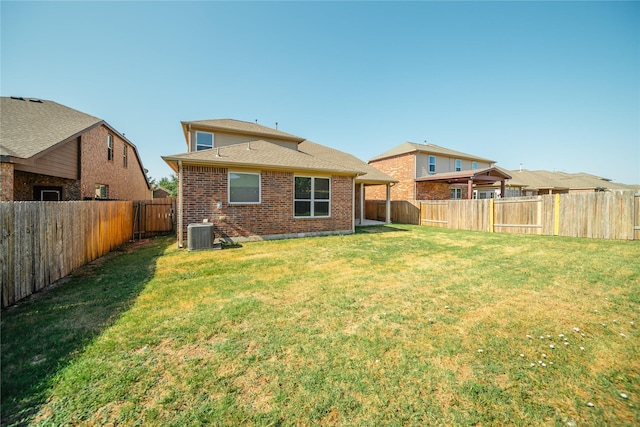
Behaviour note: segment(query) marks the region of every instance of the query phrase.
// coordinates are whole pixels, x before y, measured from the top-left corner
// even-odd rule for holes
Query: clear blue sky
[[[179,121],[225,118],[253,121],[279,129],[353,154],[365,161],[406,141],[431,143],[494,160],[507,170],[519,168],[587,172],[629,184],[640,184],[640,2],[130,2],[1,2],[0,93],[4,96],[34,97],[52,100],[106,120],[135,144],[149,173],[156,180],[172,172],[159,156],[187,151]]]

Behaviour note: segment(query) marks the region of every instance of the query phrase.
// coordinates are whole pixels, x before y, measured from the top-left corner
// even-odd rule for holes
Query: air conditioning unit
[[[214,245],[214,233],[213,224],[209,223],[193,223],[188,225],[187,229],[188,251],[211,249]]]

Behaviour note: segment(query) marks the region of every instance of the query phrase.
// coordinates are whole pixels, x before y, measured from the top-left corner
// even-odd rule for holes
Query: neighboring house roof
[[[410,142],[406,142],[371,159],[369,162],[380,160],[400,155],[417,152],[421,153],[439,155],[455,158],[463,158],[481,162],[492,163],[490,164],[496,163],[496,161],[461,152],[432,144],[419,144]]]
[[[26,159],[32,157],[93,127],[103,123],[101,119],[70,108],[52,101],[29,98],[2,97],[0,107],[0,155]]]
[[[153,188],[153,197],[156,198],[168,198],[171,193],[169,190],[157,185]]]
[[[305,152],[288,148],[262,140],[257,140],[246,143],[231,145],[193,152],[162,157],[174,170],[178,172],[178,161],[193,165],[200,165],[226,167],[262,168],[276,170],[329,172],[350,175],[361,175],[366,173],[360,169],[332,162]]]
[[[303,138],[255,123],[230,119],[213,119],[211,120],[187,121],[181,121],[186,138],[188,132],[189,125],[208,129],[240,134],[251,135],[264,138],[275,138],[297,142],[301,142],[305,139]]]
[[[11,97],[0,97],[0,162],[20,162],[20,159],[30,159],[43,154],[61,144],[65,143],[98,126],[103,125],[131,146],[149,188],[151,188],[136,146],[124,136],[102,119],[87,114],[52,101],[33,98]]]
[[[452,172],[439,173],[422,177],[416,179],[417,182],[430,181],[453,183],[466,183],[470,180],[475,181],[481,181],[487,183],[491,183],[505,179],[509,179],[512,177],[497,167],[489,167],[491,168],[486,168]]]
[[[573,173],[545,171],[545,170],[532,171],[526,170],[515,170],[510,172],[515,180],[524,184],[525,189],[546,190],[593,190],[603,188],[614,190],[636,189],[637,186],[611,182],[611,180],[601,177],[585,173]]]
[[[398,181],[381,171],[352,155],[341,151],[306,140],[299,144],[298,149],[301,151],[322,159],[358,170],[362,171],[365,175],[361,175],[356,178],[356,183],[372,184],[373,185],[378,184],[397,183]]]

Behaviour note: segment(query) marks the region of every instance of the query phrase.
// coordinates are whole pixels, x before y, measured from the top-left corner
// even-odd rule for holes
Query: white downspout
[[[178,248],[184,248],[183,241],[183,170],[182,161],[178,159]]]

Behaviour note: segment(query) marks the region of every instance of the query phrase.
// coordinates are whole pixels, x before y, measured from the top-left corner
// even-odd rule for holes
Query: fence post
[[[554,211],[554,236],[558,236],[559,234],[560,222],[560,194],[555,194]]]
[[[493,233],[494,231],[494,209],[495,205],[494,200],[492,197],[489,201],[489,232]]]

